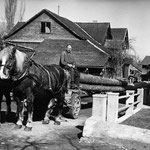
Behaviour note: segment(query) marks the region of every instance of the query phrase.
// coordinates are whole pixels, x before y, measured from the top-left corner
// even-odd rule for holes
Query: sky
[[[98,22],[109,22],[111,26],[111,28],[126,28],[128,29],[129,39],[134,39],[134,42],[132,44],[135,50],[137,55],[139,56],[141,60],[146,56],[150,56],[150,0],[25,0],[26,2],[26,8],[24,16],[24,21],[26,21],[43,9],[47,9],[57,14],[58,14],[58,4],[59,6],[59,15],[68,19],[74,22],[92,22],[96,20]],[[0,0],[0,20],[4,20],[4,1],[6,0]]]

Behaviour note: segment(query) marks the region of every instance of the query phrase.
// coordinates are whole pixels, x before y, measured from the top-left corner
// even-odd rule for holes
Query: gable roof
[[[84,23],[82,22],[77,22],[78,25],[82,28],[97,41],[103,45],[107,36],[109,36],[108,38],[112,39],[112,37],[110,27],[110,23],[99,23],[95,22],[97,23],[93,22]],[[110,35],[107,35],[108,34]]]
[[[127,28],[111,28],[111,32],[114,40],[124,41],[126,36],[128,33],[128,32]]]
[[[77,40],[73,40],[55,39],[46,39],[37,47],[36,48],[36,54],[33,59],[40,63],[48,65],[53,63],[55,64],[59,64],[60,59],[60,55],[63,50],[65,50],[65,49],[68,44],[72,45],[72,50],[76,60],[78,68],[79,67],[93,67],[97,68],[104,67],[104,66],[108,59],[108,55],[107,55],[99,50],[87,40],[83,40],[81,41]]]
[[[126,46],[127,49],[129,46],[128,32],[127,28],[112,28],[111,31],[113,39],[111,40],[107,39],[109,40],[106,40],[105,45],[106,48],[119,49],[123,47],[121,46]],[[106,52],[108,52],[110,55],[111,51],[110,50]]]
[[[11,35],[24,24],[26,23],[24,22],[17,22],[17,24],[13,27],[9,33],[9,35]]]
[[[35,19],[39,16],[44,13],[51,17],[52,18],[66,29],[76,37],[81,40],[87,40],[87,39],[92,42],[95,46],[99,47],[100,50],[107,55],[108,55],[107,50],[108,49],[104,47],[99,43],[91,36],[83,29],[76,23],[73,22],[52,12],[46,9],[44,9],[42,10],[31,18],[26,22],[19,25],[15,25],[20,27],[14,27],[13,31],[10,32],[6,37],[6,39],[13,35],[26,26]]]
[[[70,29],[69,26],[71,26],[72,22],[65,18],[61,17],[58,15],[46,9],[41,10],[39,13],[38,13],[32,17],[27,21],[25,23],[21,23],[23,24],[18,27],[20,28],[15,27],[15,30],[12,31],[8,34],[6,38],[8,38],[13,35],[26,26],[31,22],[41,15],[41,14],[45,13],[46,14],[52,18],[57,22],[63,26],[64,28],[68,28],[66,29],[72,33],[72,34],[80,39],[84,39],[83,37],[78,35],[79,34],[73,31],[75,30]],[[68,22],[70,23],[67,23]]]
[[[129,65],[127,66],[132,65],[134,68],[135,66],[135,70],[136,68],[140,73],[142,69],[142,67],[140,63],[138,63],[134,62],[132,58],[125,58],[124,63],[124,65]]]
[[[150,65],[150,56],[145,56],[141,63],[143,65]]]

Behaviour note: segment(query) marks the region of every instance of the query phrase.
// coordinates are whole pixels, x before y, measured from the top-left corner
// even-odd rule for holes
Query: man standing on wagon
[[[72,52],[72,46],[70,45],[68,45],[66,49],[66,50],[61,53],[60,62],[60,66],[65,69],[69,71],[71,75],[71,88],[77,88],[79,87],[80,77],[79,73],[76,67],[76,64],[74,56]]]

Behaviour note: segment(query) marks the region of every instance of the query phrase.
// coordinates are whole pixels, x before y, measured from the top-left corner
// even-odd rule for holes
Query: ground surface
[[[90,117],[91,115],[91,104],[85,104],[85,102],[83,106],[82,104],[82,108],[78,119],[75,119],[75,120],[67,118],[67,122],[62,122],[62,124],[58,126],[59,125],[54,125],[54,121],[51,121],[49,125],[44,125],[39,121],[34,121],[33,126],[33,128],[31,132],[27,132],[23,130],[24,128],[17,130],[14,129],[15,123],[14,125],[15,120],[14,113],[11,114],[9,122],[5,122],[1,124],[0,133],[0,149],[3,150],[51,150],[105,150],[150,150],[150,145],[133,141],[122,140],[118,139],[111,139],[107,137],[104,137],[100,139],[90,139],[82,138],[82,131],[86,118]],[[16,108],[15,104],[11,104],[14,112]],[[2,111],[6,110],[5,109],[5,104],[3,103],[2,107]],[[143,113],[147,115],[147,119],[149,119],[148,116],[149,112],[145,112]],[[3,117],[3,120],[5,120],[3,111],[2,113]],[[128,121],[128,125],[130,121]]]

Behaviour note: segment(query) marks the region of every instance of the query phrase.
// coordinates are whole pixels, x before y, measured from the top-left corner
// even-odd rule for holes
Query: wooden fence
[[[136,94],[134,90],[128,90],[126,91],[126,95],[120,96],[119,97],[119,93],[109,92],[106,94],[97,94],[93,95],[93,103],[92,112],[92,116],[96,116],[100,118],[101,118],[101,120],[105,122],[116,123],[120,123],[128,118],[137,112],[142,108],[143,104],[143,89],[137,89],[137,90]],[[119,102],[122,99],[126,102],[122,105],[120,105]]]

